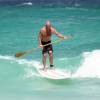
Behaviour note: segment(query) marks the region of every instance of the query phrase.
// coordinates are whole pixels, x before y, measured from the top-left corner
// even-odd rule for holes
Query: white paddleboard
[[[56,68],[52,69],[50,69],[47,65],[45,70],[41,69],[42,67],[42,65],[39,65],[37,68],[38,73],[43,77],[51,79],[63,79],[70,78],[70,73],[68,73]]]

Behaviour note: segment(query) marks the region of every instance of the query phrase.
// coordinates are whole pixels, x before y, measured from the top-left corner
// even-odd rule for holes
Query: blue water
[[[14,5],[10,5],[0,6],[0,100],[52,100],[82,100],[86,99],[91,100],[100,100],[100,91],[99,87],[100,79],[100,22],[100,11],[99,7],[95,8],[79,6],[56,6],[47,6],[41,5],[33,5],[33,2],[28,3],[24,2],[19,4]],[[73,38],[69,40],[64,40],[58,43],[53,45],[54,53],[54,63],[55,67],[66,72],[66,73],[70,71],[71,75],[69,79],[59,80],[54,80],[46,79],[40,76],[36,69],[38,63],[42,63],[41,57],[42,59],[41,49],[35,50],[31,53],[24,56],[20,58],[17,58],[14,56],[16,52],[30,50],[34,48],[37,48],[38,44],[38,34],[40,30],[48,19],[51,21],[53,26],[57,29],[57,31],[65,35],[72,35]],[[58,37],[54,35],[52,37],[52,41],[57,41]],[[47,59],[47,64],[49,67],[49,62]]]

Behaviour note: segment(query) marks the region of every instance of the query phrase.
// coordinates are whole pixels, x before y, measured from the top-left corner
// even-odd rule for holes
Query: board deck
[[[56,69],[52,69],[54,70],[50,69],[48,70],[38,70],[39,74],[43,76],[44,77],[52,79],[62,79],[69,78],[69,75],[64,73],[64,72],[57,71]],[[60,72],[60,73],[59,74],[59,72]]]
[[[70,74],[65,72],[61,70],[56,68],[52,69],[48,68],[48,66],[46,66],[47,68],[45,70],[41,69],[43,67],[39,66],[37,68],[38,73],[42,76],[42,77],[52,79],[63,79],[70,78]]]

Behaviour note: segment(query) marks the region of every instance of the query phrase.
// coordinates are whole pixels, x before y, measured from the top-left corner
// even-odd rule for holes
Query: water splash
[[[70,74],[70,78],[100,78],[100,50],[95,50],[91,52],[85,52],[82,54],[84,59],[81,63],[80,67],[73,73],[70,73],[72,72],[66,69],[61,69],[59,70],[63,70],[67,73],[69,71],[69,72]],[[11,56],[4,56],[0,55],[0,59],[3,60],[7,60],[11,62],[16,62],[21,65],[25,65],[24,72],[25,70],[25,75],[23,75],[27,78],[34,77],[32,76],[39,77],[41,76],[36,72],[36,68],[39,67],[41,67],[41,65],[39,61],[32,60],[22,59],[17,59]],[[59,59],[62,61],[64,61],[68,60],[68,58],[65,60],[65,58],[63,59]],[[13,63],[8,63],[11,64]],[[74,65],[73,66],[74,68]]]
[[[79,68],[73,76],[74,77],[81,77],[82,79],[82,77],[86,78],[84,77],[92,78],[96,77],[94,78],[100,78],[100,50],[94,50],[94,51],[86,53],[87,52],[83,53],[84,59],[84,60]]]

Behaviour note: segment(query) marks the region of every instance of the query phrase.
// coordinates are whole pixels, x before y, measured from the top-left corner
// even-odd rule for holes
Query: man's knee
[[[46,57],[46,53],[45,54],[44,52],[43,57]]]
[[[52,55],[54,53],[51,51],[49,51],[49,55]]]

